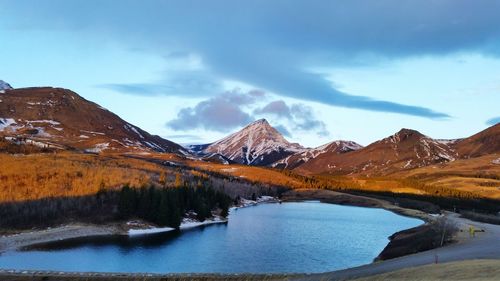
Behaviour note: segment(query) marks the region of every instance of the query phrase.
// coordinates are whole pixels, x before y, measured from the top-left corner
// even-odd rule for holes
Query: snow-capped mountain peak
[[[233,161],[244,164],[255,165],[268,165],[289,155],[303,150],[304,148],[298,144],[288,142],[275,128],[270,125],[266,119],[259,119],[244,127],[243,129],[207,146],[203,151],[205,153],[217,153],[224,156]]]
[[[0,93],[4,93],[6,90],[10,90],[13,89],[11,85],[6,82],[2,80],[0,80]]]
[[[292,169],[297,167],[321,155],[326,154],[340,154],[357,150],[364,147],[353,141],[337,140],[320,146],[319,147],[307,149],[289,156],[272,164],[273,167],[279,168]]]

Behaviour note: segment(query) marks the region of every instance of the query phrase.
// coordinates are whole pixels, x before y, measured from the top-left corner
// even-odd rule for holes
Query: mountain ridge
[[[257,165],[264,166],[269,165],[291,154],[295,153],[304,149],[301,145],[288,142],[275,128],[270,125],[266,119],[259,119],[249,124],[240,130],[210,144],[195,146],[191,146],[194,148],[202,148],[199,152],[204,154],[215,153],[219,154],[237,163],[249,165]]]
[[[181,154],[187,153],[180,145],[149,133],[125,121],[115,114],[93,102],[87,100],[70,90],[61,88],[43,87],[11,89],[1,95],[0,110],[0,135],[9,140],[18,143],[28,143],[36,145],[61,149],[74,149],[92,153],[98,153],[103,151],[142,152],[152,151],[161,152],[173,152]]]

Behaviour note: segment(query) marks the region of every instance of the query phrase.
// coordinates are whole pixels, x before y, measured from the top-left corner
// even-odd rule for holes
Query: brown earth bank
[[[407,281],[450,280],[500,280],[500,260],[469,260],[467,261],[454,262],[439,264],[434,264],[423,266],[409,268],[387,273],[356,279],[355,280],[360,281],[407,280]]]

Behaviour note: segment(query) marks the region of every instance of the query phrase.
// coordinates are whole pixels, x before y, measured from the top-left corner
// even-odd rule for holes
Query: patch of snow
[[[451,145],[457,142],[462,139],[435,139],[435,141],[441,144],[447,145]]]
[[[99,143],[101,144],[96,144],[93,148],[87,149],[85,149],[86,152],[95,153],[99,153],[103,151],[104,150],[108,149],[109,145],[109,143]]]
[[[129,130],[129,129],[133,131],[135,133],[142,139],[144,139],[144,136],[141,134],[140,133],[134,126],[130,124],[126,124],[125,126],[124,124],[125,129]]]
[[[47,106],[51,106],[51,107],[57,104],[58,103],[52,100],[47,100],[49,101],[41,102],[27,102],[28,105],[38,105]]]
[[[226,219],[222,219],[218,217],[214,217],[213,219],[209,219],[202,222],[193,220],[186,218],[184,218],[179,228],[180,229],[182,230],[200,226],[204,225],[208,225],[218,223],[223,223],[228,221]],[[128,230],[128,234],[129,236],[140,235],[151,234],[171,231],[176,229],[175,228],[167,227],[149,227],[151,228],[141,229],[130,229]]]
[[[2,80],[0,80],[0,93],[5,93],[6,90],[10,90],[13,89],[11,85],[6,82]]]
[[[80,135],[79,138],[83,138],[87,139],[90,137],[86,135]]]
[[[7,127],[11,127],[12,125],[16,125],[16,121],[14,119],[10,118],[0,118],[0,131],[4,131]],[[15,129],[14,130],[15,132]]]
[[[495,164],[499,164],[500,166],[500,158],[498,158],[491,161],[493,162],[491,163]]]
[[[454,161],[455,159],[455,158],[445,153],[438,153],[438,156],[449,161]]]
[[[155,227],[151,227],[153,228],[141,229],[129,229],[128,231],[128,235],[132,236],[135,235],[141,235],[158,233],[171,231],[176,229],[169,227],[160,227],[162,228]]]
[[[143,141],[146,145],[153,149],[157,149],[161,151],[164,151],[164,149],[160,146],[153,142],[145,141]]]
[[[263,159],[263,156],[276,152],[281,153],[281,152],[296,153],[304,150],[304,148],[297,144],[288,142],[277,130],[272,127],[263,119],[254,122],[248,125],[243,129],[209,145],[204,151],[207,153],[218,153],[231,160],[233,160],[247,164],[251,164],[255,163],[259,160]]]
[[[105,133],[92,131],[82,130],[79,131],[81,132],[100,135],[105,135]]]

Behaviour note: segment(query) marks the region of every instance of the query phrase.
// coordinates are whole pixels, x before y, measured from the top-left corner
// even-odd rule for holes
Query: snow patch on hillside
[[[109,148],[109,143],[98,143],[100,144],[96,144],[93,148],[85,149],[85,152],[94,153],[99,153]]]
[[[2,80],[0,80],[0,93],[4,93],[7,91],[5,90],[9,90],[13,89],[10,84],[9,84]]]
[[[14,119],[10,118],[0,118],[0,131],[4,131],[7,127],[11,127],[11,126],[16,124],[16,121]]]
[[[318,156],[328,152],[335,153],[342,153],[346,152],[353,151],[363,148],[364,147],[355,142],[351,141],[338,140],[320,146],[315,148],[307,149],[304,151],[300,151],[272,164],[271,167],[276,167],[287,168],[293,163],[296,164],[298,160],[304,163],[309,161],[318,157]]]
[[[305,149],[298,144],[288,142],[283,136],[264,119],[260,119],[248,125],[243,129],[209,145],[204,151],[207,153],[218,153],[231,160],[248,164],[252,164],[262,160],[268,155],[272,153],[296,153]]]

